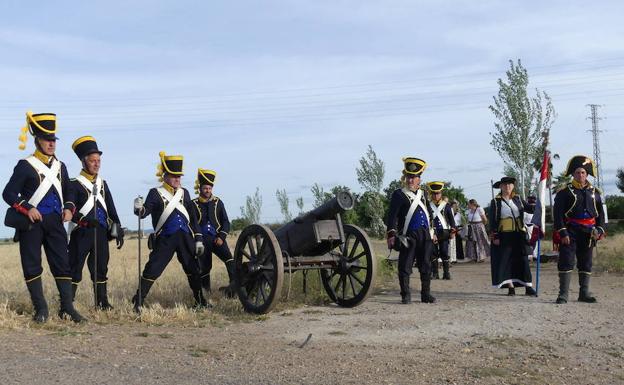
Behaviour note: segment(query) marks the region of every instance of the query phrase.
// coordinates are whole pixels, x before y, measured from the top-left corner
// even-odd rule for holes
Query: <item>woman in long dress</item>
[[[465,256],[466,258],[475,262],[482,262],[489,257],[490,245],[485,225],[487,224],[487,218],[483,209],[480,207],[475,199],[471,199],[468,203],[468,209],[466,210],[467,224]]]
[[[508,288],[508,295],[515,295],[515,286],[524,286],[526,290],[526,295],[535,296],[536,292],[532,287],[532,277],[528,259],[528,251],[530,247],[527,242],[526,232],[524,222],[524,211],[532,211],[529,205],[513,192],[515,179],[511,177],[504,177],[492,186],[500,189],[500,193],[491,201],[489,213],[491,228],[490,236],[492,240],[491,251],[491,264],[492,286],[499,288]]]

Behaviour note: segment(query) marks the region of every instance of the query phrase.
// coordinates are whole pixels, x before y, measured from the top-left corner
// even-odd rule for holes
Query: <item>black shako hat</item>
[[[72,146],[73,151],[74,151],[79,159],[82,160],[87,156],[94,153],[103,154],[98,148],[97,142],[95,140],[92,136],[84,136],[75,140]]]
[[[30,111],[26,111],[26,125],[21,128],[21,133],[19,137],[20,144],[18,149],[24,150],[26,147],[27,137],[27,133],[29,133],[34,137],[41,138],[47,140],[57,140],[56,133],[56,114],[52,113],[44,113],[34,114]]]
[[[212,170],[206,169],[198,169],[197,179],[197,183],[198,187],[202,186],[203,185],[207,185],[214,186],[216,177],[216,172]]]
[[[412,157],[406,157],[402,159],[404,163],[404,167],[403,172],[404,175],[411,175],[420,176],[425,169],[427,165],[425,161],[421,159]]]
[[[492,187],[495,188],[500,188],[501,184],[504,184],[509,183],[514,184],[516,183],[516,179],[512,177],[504,176],[498,181],[494,183]]]
[[[442,192],[444,190],[445,184],[444,182],[440,181],[431,181],[433,182],[428,182],[427,185],[429,189],[432,193]]]
[[[159,152],[160,162],[158,166],[158,171],[156,175],[158,177],[161,182],[163,175],[168,174],[178,176],[183,176],[183,156],[179,155],[166,155],[164,151]]]

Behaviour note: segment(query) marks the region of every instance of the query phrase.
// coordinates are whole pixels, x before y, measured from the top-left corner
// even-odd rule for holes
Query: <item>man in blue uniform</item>
[[[435,233],[437,240],[433,247],[432,278],[439,279],[438,266],[438,259],[442,259],[443,271],[443,280],[451,280],[450,269],[449,240],[455,236],[456,228],[454,217],[451,206],[442,197],[442,192],[446,183],[440,181],[436,181],[427,183],[430,193],[430,199],[429,206],[432,213],[433,222]]]
[[[226,238],[230,229],[230,223],[222,200],[213,194],[213,188],[216,176],[216,171],[204,169],[199,169],[196,184],[196,192],[200,195],[193,200],[197,209],[197,215],[200,227],[202,232],[205,251],[199,258],[200,262],[202,285],[205,290],[210,291],[210,274],[212,266],[212,253],[216,254],[219,259],[224,262],[227,270],[229,281],[228,286],[220,287],[219,290],[229,297],[234,296],[236,290],[235,277],[234,260],[226,241]]]
[[[42,278],[41,247],[45,250],[51,272],[55,279],[60,296],[59,318],[68,318],[75,322],[80,322],[85,320],[73,307],[72,299],[71,274],[67,249],[67,233],[62,223],[71,220],[75,207],[74,203],[66,199],[69,186],[69,179],[65,165],[55,157],[56,141],[56,115],[52,113],[34,114],[27,112],[26,117],[27,125],[22,128],[20,149],[25,149],[28,131],[33,136],[36,149],[33,154],[18,162],[3,192],[3,198],[11,207],[7,213],[8,225],[16,228],[16,235],[19,239],[22,269],[35,311],[33,318],[35,322],[42,323],[47,321],[49,314],[46,300],[43,293]]]
[[[579,302],[594,303],[598,300],[589,292],[589,286],[592,267],[592,254],[597,241],[601,240],[605,235],[605,218],[600,191],[589,183],[587,175],[596,176],[596,168],[592,159],[583,155],[577,155],[569,160],[565,175],[572,175],[574,179],[556,194],[554,206],[554,230],[559,232],[561,239],[558,262],[559,278],[559,294],[556,300],[556,304],[565,304],[568,300],[568,292],[575,259],[578,272],[580,290],[578,298]]]
[[[97,307],[102,310],[112,309],[107,296],[107,276],[109,256],[109,240],[116,239],[118,249],[122,248],[124,235],[108,184],[100,177],[101,153],[94,138],[90,136],[84,136],[79,138],[72,144],[72,148],[82,163],[82,170],[78,176],[70,181],[70,197],[77,207],[72,220],[75,225],[70,234],[69,253],[72,277],[73,298],[82,279],[82,272],[86,259],[94,287]]]
[[[159,187],[150,189],[144,203],[141,198],[136,198],[134,204],[134,213],[142,218],[151,215],[154,232],[150,237],[150,255],[141,277],[140,288],[132,299],[135,311],[139,312],[145,298],[156,279],[161,275],[175,253],[187,277],[197,308],[206,307],[207,303],[202,292],[198,263],[196,256],[203,254],[204,249],[201,235],[196,216],[196,208],[191,200],[189,192],[181,186],[181,177],[183,173],[183,157],[177,155],[167,156],[164,152],[160,152],[160,160],[158,176],[162,178],[163,184]]]
[[[432,213],[430,209],[426,195],[420,187],[421,175],[426,167],[426,162],[417,158],[409,157],[403,159],[404,165],[402,180],[404,187],[393,192],[391,199],[387,222],[387,244],[389,249],[399,250],[398,277],[401,290],[402,304],[411,304],[410,280],[414,259],[416,259],[421,279],[421,301],[425,303],[433,303],[436,299],[430,294],[431,272],[431,258],[433,243],[436,239],[431,224]]]

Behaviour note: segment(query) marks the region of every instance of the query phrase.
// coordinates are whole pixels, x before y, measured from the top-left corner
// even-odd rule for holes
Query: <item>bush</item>
[[[606,195],[605,202],[607,206],[608,217],[611,218],[624,219],[624,196],[616,195]]]

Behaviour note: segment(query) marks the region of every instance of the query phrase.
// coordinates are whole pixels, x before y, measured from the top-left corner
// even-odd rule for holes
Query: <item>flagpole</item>
[[[537,244],[537,256],[536,277],[536,286],[535,290],[536,292],[536,296],[539,296],[539,292],[540,274],[541,254],[541,239],[538,239]]]

